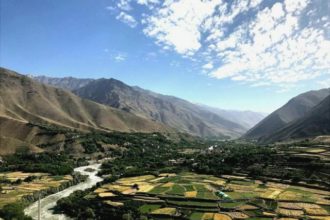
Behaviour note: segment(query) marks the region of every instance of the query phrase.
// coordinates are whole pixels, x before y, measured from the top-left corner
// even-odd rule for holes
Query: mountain
[[[238,137],[244,133],[247,129],[239,124],[226,119],[217,114],[199,107],[199,106],[179,98],[159,94],[136,87],[129,86],[120,81],[113,79],[99,79],[93,81],[82,87],[72,92],[83,98],[89,99],[99,103],[103,104],[132,113],[141,117],[162,123],[178,130],[184,132],[194,135],[205,137]]]
[[[221,116],[222,117],[241,125],[245,128],[248,129],[252,128],[254,126],[267,116],[267,113],[256,112],[250,111],[245,111],[229,110],[221,109],[204,105],[200,105],[201,107],[205,109]]]
[[[141,132],[152,132],[156,131],[165,132],[173,130],[161,124],[135,115],[131,113],[123,111],[88,100],[83,99],[68,91],[38,83],[30,78],[0,67],[0,121],[1,137],[0,148],[4,148],[3,143],[23,142],[27,139],[33,139],[34,138],[36,128],[30,124],[38,124],[56,126],[73,129],[78,129],[83,131],[98,130],[106,131]]]
[[[237,137],[252,127],[263,119],[266,115],[265,113],[261,113],[249,111],[245,111],[225,110],[207,106],[203,105],[196,105],[193,107],[198,109],[218,115],[220,118],[225,119],[241,126],[242,127],[239,132],[235,131],[233,135],[232,132],[229,132],[229,136]],[[33,78],[43,83],[49,84],[60,88],[64,88],[75,91],[79,95],[83,97],[91,99],[95,101],[109,105],[116,108],[122,108],[125,110],[129,110],[129,104],[124,107],[119,105],[116,95],[114,95],[110,98],[113,100],[101,100],[94,97],[95,99],[92,98],[84,92],[79,89],[85,86],[89,83],[93,81],[92,79],[80,79],[71,77],[61,78],[55,78],[43,76],[38,76]],[[158,119],[153,115],[150,116],[151,112],[150,111],[146,112],[142,109],[138,110],[139,106],[134,106],[135,113],[139,114],[144,117],[151,118],[151,119],[160,121],[166,124],[167,122]],[[147,94],[151,96],[156,97],[161,99],[165,97],[153,92],[145,90],[135,86],[131,87],[132,90],[136,90],[143,94]],[[190,132],[185,126],[174,125],[176,127],[183,131],[202,136],[201,132],[194,131]],[[120,95],[121,102],[126,102],[122,99],[130,99],[130,96]],[[79,85],[78,88],[73,86],[68,86],[68,80],[74,85]],[[120,81],[114,79],[110,79],[112,83],[116,82],[121,83]],[[219,136],[219,134],[213,134],[210,136]],[[156,112],[152,112],[152,114],[159,114]],[[106,80],[105,78],[100,80]],[[169,124],[173,126],[173,123]],[[190,102],[190,107],[192,104]],[[140,103],[143,105],[143,102]]]
[[[261,140],[266,138],[283,129],[291,123],[299,119],[304,120],[305,116],[309,115],[311,110],[315,107],[319,105],[326,97],[330,95],[330,88],[326,89],[323,89],[315,91],[310,91],[299,95],[290,100],[290,101],[280,108],[272,113],[259,123],[247,132],[244,136],[244,138],[249,139]]]
[[[86,85],[90,82],[94,80],[92,79],[82,79],[71,77],[65,77],[61,78],[42,76],[31,76],[31,78],[44,84],[47,84],[56,87],[72,91],[73,90],[78,89]]]
[[[271,135],[262,138],[261,141],[264,142],[271,142],[292,139],[311,137],[313,137],[321,135],[330,134],[330,94],[323,101],[313,108],[304,116],[296,120],[291,122],[282,128],[278,130]]]

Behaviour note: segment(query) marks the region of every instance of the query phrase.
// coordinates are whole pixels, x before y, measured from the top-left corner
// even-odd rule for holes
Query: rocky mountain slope
[[[321,135],[325,135],[330,134],[330,94],[323,101],[313,108],[307,113],[302,117],[287,124],[287,125],[268,136],[262,137],[260,141],[265,142],[272,142],[285,140],[292,139],[304,138],[309,137],[315,137]]]
[[[173,130],[159,123],[140,117],[128,112],[123,111],[88,100],[80,98],[71,92],[41,84],[27,77],[6,69],[0,67],[0,121],[1,137],[0,148],[5,148],[4,144],[35,139],[35,126],[29,126],[39,124],[88,131],[96,129],[104,131],[143,132],[155,132],[153,131],[167,132]],[[19,128],[23,128],[24,132],[20,132]]]
[[[239,124],[226,119],[214,113],[201,108],[194,104],[179,98],[159,94],[136,87],[129,86],[120,81],[113,79],[100,79],[91,82],[85,86],[73,91],[74,93],[83,98],[89,99],[99,103],[108,105],[115,108],[130,112],[144,118],[159,122],[183,132],[204,137],[238,137],[247,130]]]
[[[248,111],[244,111],[224,110],[207,106],[193,104],[178,98],[162,95],[136,87],[127,85],[115,79],[103,79],[87,81],[92,85],[83,85],[86,79],[70,78],[72,84],[76,84],[80,85],[78,89],[75,87],[68,87],[65,78],[54,78],[42,76],[43,77],[33,77],[38,81],[58,87],[71,89],[77,94],[83,97],[105,104],[128,111],[134,111],[134,113],[144,117],[164,123],[179,129],[181,131],[201,136],[224,136],[238,137],[252,127],[264,118],[266,114]],[[184,119],[178,119],[179,115],[169,121],[168,117],[173,117],[166,109],[160,110],[160,103],[167,103],[168,106],[179,105],[185,105],[184,109],[178,107],[189,115],[193,109],[193,113],[192,119],[196,120],[196,122],[184,122],[184,120],[190,120],[190,118]],[[221,118],[222,122],[218,121],[215,125],[201,122],[208,113],[210,118],[211,117]],[[99,88],[96,87],[101,83],[102,89],[106,89],[110,90],[105,93]],[[139,98],[133,97],[137,93],[139,94]],[[238,128],[236,129],[229,128],[233,126]],[[107,86],[103,85],[103,83],[110,84]],[[131,101],[138,98],[140,100]],[[196,119],[196,114],[201,114],[197,117]],[[158,102],[154,100],[158,98]],[[228,128],[226,124],[230,124]],[[95,89],[99,91],[92,91]],[[152,107],[149,105],[155,105]]]
[[[248,139],[252,139],[259,140],[264,139],[283,129],[291,123],[299,119],[303,120],[305,116],[307,116],[313,108],[320,104],[326,97],[330,95],[330,88],[326,89],[323,89],[315,91],[310,91],[299,95],[293,98],[287,103],[283,106],[271,114],[247,132],[244,136],[244,138]]]
[[[42,76],[32,76],[31,78],[44,84],[47,84],[56,87],[68,90],[73,90],[78,89],[86,85],[90,82],[94,80],[92,79],[83,79],[71,77],[65,77],[61,78]]]

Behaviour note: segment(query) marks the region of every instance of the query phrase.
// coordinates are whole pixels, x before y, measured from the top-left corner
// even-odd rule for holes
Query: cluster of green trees
[[[65,154],[51,153],[40,153],[36,154],[28,153],[18,153],[11,155],[5,156],[4,159],[5,163],[0,166],[0,172],[9,171],[13,171],[18,170],[28,172],[42,172],[49,173],[53,175],[64,175],[72,173],[75,166],[75,160],[71,158]]]
[[[139,219],[140,215],[139,208],[143,203],[128,200],[123,207],[109,207],[104,204],[100,201],[93,198],[89,199],[85,197],[93,190],[87,190],[85,191],[76,191],[68,197],[60,199],[57,203],[55,210],[58,213],[64,213],[70,217],[78,219],[96,219],[96,215],[99,220],[114,219],[130,219],[132,220]]]
[[[15,220],[13,219],[22,220],[32,220],[32,218],[24,214],[24,207],[27,206],[23,203],[21,202],[18,202],[14,203],[5,205],[1,210],[0,208],[0,217],[1,217],[6,220]]]
[[[200,173],[216,175],[219,176],[225,174],[230,174],[234,172],[234,170],[246,171],[248,167],[258,164],[264,164],[262,165],[272,164],[276,155],[276,151],[269,147],[252,145],[250,144],[241,144],[229,143],[226,145],[224,145],[215,149],[211,152],[197,155],[193,162],[190,163],[191,170],[193,170]]]

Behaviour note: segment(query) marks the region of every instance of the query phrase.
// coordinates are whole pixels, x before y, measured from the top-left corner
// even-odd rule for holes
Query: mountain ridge
[[[3,125],[6,121],[6,127],[1,126],[1,135],[5,133],[6,129],[10,130],[13,127],[17,126],[18,122],[25,124],[39,124],[52,125],[65,128],[76,129],[83,131],[90,131],[97,130],[107,132],[115,131],[128,132],[173,132],[173,129],[159,123],[143,118],[137,116],[133,114],[94,102],[90,100],[83,99],[68,91],[39,83],[23,75],[0,67],[0,124]],[[18,138],[16,132],[10,132],[6,138]]]
[[[168,108],[173,110],[174,108],[173,104],[177,105],[179,104],[194,106],[189,108],[189,111],[193,111],[195,116],[197,114],[207,116],[206,112],[209,112],[209,118],[212,114],[220,124],[220,121],[230,126],[237,127],[236,131],[225,132],[225,136],[237,137],[241,135],[256,123],[260,121],[264,116],[259,113],[252,114],[256,117],[253,122],[240,124],[240,120],[235,120],[231,117],[232,120],[228,120],[227,117],[230,111],[223,110],[222,113],[218,112],[213,112],[205,108],[205,109],[195,104],[183,99],[168,95],[164,95],[148,90],[142,88],[138,86],[130,86],[119,80],[112,78],[108,79],[103,78],[90,81],[88,84],[77,89],[74,89],[73,92],[80,96],[100,103],[109,105],[115,108],[118,108],[125,111],[132,111],[130,103],[125,103],[126,100],[131,100],[128,102],[132,102],[131,98],[121,94],[121,101],[119,101],[119,97],[115,93],[117,92],[107,92],[108,98],[102,96],[106,95],[101,93],[109,88],[104,85],[96,85],[95,82],[101,84],[102,81],[111,84],[115,84],[122,89],[126,89],[127,93],[131,92],[132,96],[136,96],[136,93],[142,96],[148,96],[152,100],[158,99],[158,105],[166,103]],[[201,123],[198,125],[189,125],[186,121],[184,125],[179,125],[169,121],[167,124],[184,132],[189,132],[195,135],[203,136],[203,134],[209,133],[209,136],[219,136],[225,128],[221,125],[207,125],[199,119],[195,117],[194,118]],[[144,110],[138,111],[138,108],[143,109],[142,104],[135,103],[134,113],[142,117],[144,117],[164,123],[166,116],[159,111],[150,111],[149,108],[147,114]],[[98,97],[92,97],[87,90],[92,90],[96,88],[99,88],[101,86],[103,91],[98,92]],[[244,114],[250,114],[246,112],[242,112],[240,117],[237,110],[237,118],[244,118]],[[218,132],[210,132],[204,130],[218,130]],[[82,93],[82,88],[88,86],[88,88]],[[195,109],[200,109],[198,114]],[[124,102],[122,106],[120,106],[120,102]],[[94,86],[88,85],[89,84],[95,85]],[[146,103],[149,101],[145,99]],[[62,85],[56,85],[60,87]]]
[[[323,101],[330,93],[330,88],[323,88],[325,89],[315,90],[309,91],[298,95],[289,100],[288,102],[278,109],[276,110],[252,128],[242,137],[246,139],[263,140],[284,128],[289,124],[304,117],[306,115],[315,107]]]

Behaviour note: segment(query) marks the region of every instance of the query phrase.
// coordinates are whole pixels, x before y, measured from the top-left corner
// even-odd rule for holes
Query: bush
[[[24,214],[24,207],[25,207],[23,203],[18,202],[16,203],[9,204],[4,206],[2,210],[0,210],[0,216],[6,220],[16,220],[14,219],[21,220],[32,220],[32,218]]]

